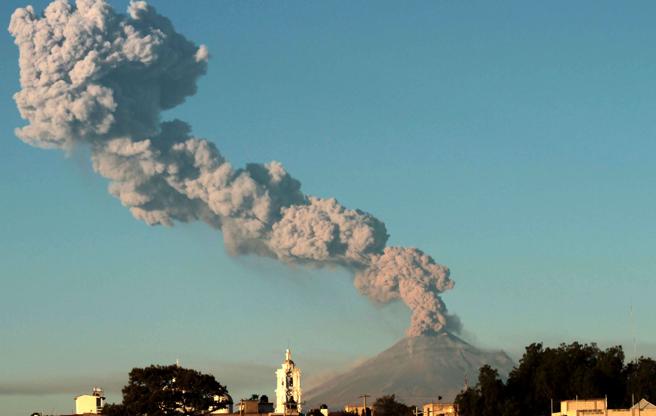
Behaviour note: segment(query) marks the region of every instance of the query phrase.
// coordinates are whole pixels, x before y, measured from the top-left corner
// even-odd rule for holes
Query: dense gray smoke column
[[[29,124],[15,131],[18,137],[32,146],[67,150],[82,143],[91,147],[93,170],[109,180],[109,190],[136,218],[149,224],[170,226],[177,222],[202,221],[221,231],[229,254],[253,254],[271,257],[287,263],[316,266],[335,265],[344,267],[354,272],[356,287],[372,299],[384,303],[400,298],[413,311],[408,336],[458,329],[457,319],[448,315],[439,294],[454,286],[447,268],[435,263],[431,257],[414,248],[386,247],[388,236],[384,223],[364,211],[347,209],[334,199],[326,199],[303,195],[299,181],[290,176],[280,163],[252,164],[237,170],[223,157],[213,143],[192,136],[190,127],[182,121],[161,122],[161,111],[177,106],[196,92],[196,80],[206,72],[209,54],[205,45],[197,46],[175,31],[170,21],[143,1],[131,1],[126,15],[116,13],[104,0],[77,0],[75,7],[64,0],[54,0],[39,17],[31,7],[16,9],[8,28],[20,50],[20,90],[14,97],[21,115]]]

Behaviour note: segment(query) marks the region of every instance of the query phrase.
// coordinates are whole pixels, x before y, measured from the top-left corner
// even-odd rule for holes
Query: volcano
[[[452,401],[463,388],[466,383],[475,384],[478,376],[479,368],[486,364],[498,370],[501,376],[507,376],[514,364],[511,358],[503,351],[485,351],[466,342],[455,335],[445,332],[440,334],[404,338],[385,351],[355,367],[307,391],[305,397],[310,408],[326,403],[330,408],[340,408],[347,404],[360,403],[359,395],[366,394],[371,396],[371,400],[389,394],[395,394],[398,399],[410,405],[434,401],[440,396],[447,401]]]

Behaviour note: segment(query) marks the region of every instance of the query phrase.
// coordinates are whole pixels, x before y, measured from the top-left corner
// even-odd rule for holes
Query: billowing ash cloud
[[[438,264],[429,256],[414,248],[386,247],[388,236],[384,223],[368,213],[343,207],[337,200],[308,196],[302,193],[300,182],[292,177],[280,163],[248,164],[245,168],[235,169],[211,142],[191,136],[191,128],[182,121],[161,122],[161,111],[177,106],[196,91],[196,81],[206,70],[209,53],[205,46],[197,46],[175,31],[170,21],[143,1],[131,1],[126,15],[118,14],[103,0],[77,0],[75,7],[64,0],[54,0],[39,17],[31,7],[17,9],[12,16],[9,30],[20,50],[20,80],[22,89],[14,95],[19,111],[28,124],[16,130],[17,137],[34,146],[67,150],[81,143],[90,146],[94,170],[109,180],[109,190],[136,218],[149,224],[170,226],[177,222],[202,221],[222,231],[229,254],[253,254],[271,257],[287,263],[317,266],[335,265],[344,267],[354,272],[356,288],[377,302],[404,301],[412,311],[412,322],[407,334],[418,335],[459,328],[457,318],[448,315],[439,294],[454,286],[447,268]]]
[[[360,291],[375,300],[384,303],[397,299],[402,299],[412,310],[411,325],[407,333],[412,336],[438,332],[444,328],[460,331],[460,324],[457,318],[445,314],[446,307],[439,296],[443,291],[453,288],[454,283],[449,277],[450,272],[448,268],[435,262],[431,257],[414,248],[386,247],[382,254],[371,255],[368,267],[356,274],[355,285]]]

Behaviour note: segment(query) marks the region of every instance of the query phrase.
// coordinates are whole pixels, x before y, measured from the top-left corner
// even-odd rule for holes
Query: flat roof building
[[[433,403],[428,403],[424,404],[422,408],[423,412],[423,416],[457,416],[457,406],[453,403],[444,403],[437,402]]]
[[[100,414],[105,404],[105,398],[103,395],[103,390],[97,387],[94,387],[91,395],[81,395],[75,397],[75,409],[77,415],[92,414]]]
[[[560,412],[552,413],[552,416],[656,416],[656,406],[644,399],[627,409],[608,409],[606,399],[582,399],[571,400],[561,401],[560,406]]]

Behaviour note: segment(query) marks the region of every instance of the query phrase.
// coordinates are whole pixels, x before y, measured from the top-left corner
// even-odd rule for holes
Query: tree
[[[126,409],[124,408],[126,407],[121,404],[107,404],[103,407],[102,412],[102,414],[106,416],[129,416]]]
[[[641,357],[627,365],[625,371],[627,382],[626,384],[627,388],[625,395],[625,402],[639,401],[642,397],[651,402],[656,402],[656,383],[653,382],[656,380],[656,361],[650,358]]]
[[[507,393],[507,389],[500,377],[497,370],[485,364],[479,371],[478,381],[475,387],[466,390],[460,393],[456,398],[456,402],[460,415],[469,416],[513,416],[518,414],[516,407],[508,403]]]
[[[107,405],[102,414],[113,416],[201,416],[226,405],[216,402],[215,397],[227,394],[227,389],[212,376],[190,369],[186,369],[175,365],[165,366],[157,366],[153,365],[145,368],[135,368],[130,372],[128,384],[122,389],[123,403],[119,405]]]
[[[459,415],[467,416],[480,415],[481,413],[482,403],[480,391],[474,388],[467,388],[467,389],[458,394],[455,400],[458,407],[458,411]]]
[[[381,397],[376,400],[373,406],[376,416],[411,416],[413,413],[411,407],[408,406],[396,400],[394,394],[390,395],[386,395]]]
[[[461,416],[488,416],[545,415],[549,413],[551,399],[556,403],[576,397],[585,398],[595,398],[606,397],[610,408],[626,408],[631,405],[632,393],[636,401],[643,397],[649,400],[656,400],[656,388],[652,382],[656,377],[656,361],[644,358],[625,365],[623,349],[617,346],[602,350],[595,344],[582,344],[574,342],[570,344],[562,344],[555,348],[544,348],[542,344],[535,343],[528,346],[518,365],[510,373],[505,384],[499,377],[495,370],[486,366],[481,368],[477,385],[460,393],[455,399]]]

